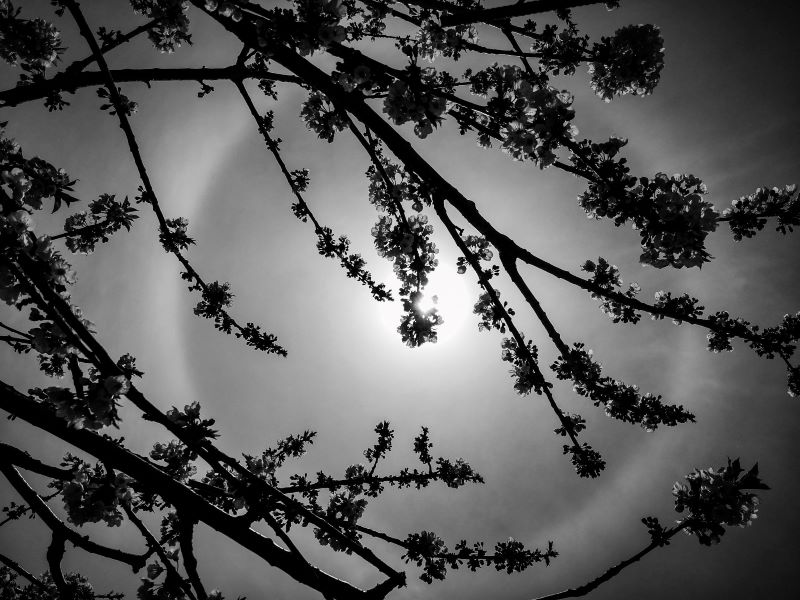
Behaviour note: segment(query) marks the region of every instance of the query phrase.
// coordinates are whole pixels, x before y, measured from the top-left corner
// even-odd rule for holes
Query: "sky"
[[[288,434],[310,429],[320,432],[309,453],[285,472],[342,474],[374,441],[373,427],[384,419],[392,424],[396,439],[385,472],[416,464],[411,445],[422,425],[430,428],[435,455],[464,459],[486,478],[486,484],[453,490],[436,486],[422,491],[389,491],[369,505],[361,524],[401,537],[427,528],[453,545],[461,539],[493,543],[513,537],[534,548],[552,539],[561,555],[553,563],[510,576],[488,570],[451,572],[446,581],[429,587],[393,546],[369,542],[374,551],[396,568],[407,567],[409,585],[389,596],[398,599],[528,599],[583,583],[648,544],[641,518],[653,514],[666,524],[674,520],[671,485],[695,468],[724,465],[727,457],[758,464],[767,484],[757,522],[751,528],[731,530],[710,550],[684,535],[595,591],[591,598],[789,598],[798,562],[800,479],[795,459],[800,431],[800,406],[786,394],[785,371],[737,343],[730,354],[714,355],[705,350],[705,330],[645,319],[637,326],[612,324],[586,294],[532,270],[521,270],[565,340],[586,342],[607,373],[694,411],[698,423],[650,432],[611,420],[559,383],[555,395],[565,410],[584,414],[590,426],[583,436],[609,463],[600,479],[577,478],[551,430],[558,424],[542,397],[518,397],[500,355],[500,334],[479,332],[471,307],[479,291],[473,278],[455,275],[456,248],[440,235],[440,268],[430,283],[441,299],[445,321],[437,344],[409,350],[396,332],[400,306],[378,304],[333,262],[317,255],[313,230],[293,217],[288,187],[231,85],[219,84],[209,97],[197,99],[198,84],[123,85],[140,107],[132,122],[166,216],[187,216],[196,243],[187,256],[207,280],[231,281],[236,318],[261,324],[290,351],[286,359],[259,354],[191,314],[197,299],[185,290],[175,260],[160,250],[154,216],[143,211],[130,234],[119,234],[92,256],[71,258],[80,279],[72,294],[113,356],[131,352],[145,374],[140,389],[162,409],[199,400],[205,415],[216,418],[224,451],[254,454]],[[629,23],[654,23],[665,38],[665,69],[653,96],[604,102],[592,94],[585,71],[557,83],[575,94],[576,123],[582,136],[599,140],[613,134],[631,140],[625,151],[634,174],[693,172],[709,185],[709,200],[720,209],[758,187],[800,183],[799,55],[794,42],[800,9],[790,1],[769,3],[624,0],[617,12],[591,6],[574,11],[578,24],[595,39]],[[799,309],[798,238],[780,236],[771,229],[738,244],[722,226],[708,241],[714,260],[699,270],[656,270],[639,266],[637,232],[588,219],[574,200],[584,187],[569,175],[513,161],[497,150],[482,150],[450,124],[415,147],[496,226],[541,257],[575,272],[583,261],[603,256],[643,288],[644,299],[661,289],[696,295],[710,312],[723,309],[766,326]],[[297,119],[304,92],[285,86],[277,102],[260,101],[261,109],[273,109],[288,168],[309,168],[312,180],[306,199],[321,222],[350,237],[377,279],[397,289],[390,266],[373,251],[370,229],[378,215],[367,201],[367,158],[345,133],[332,144],[321,142]],[[134,196],[139,181],[115,119],[99,111],[95,91],[82,90],[63,113],[49,113],[39,104],[0,111],[27,156],[40,155],[78,178],[77,194],[88,201],[103,192]],[[304,600],[317,595],[204,529],[196,546],[207,585],[234,597]],[[165,57],[136,42],[110,54],[111,67],[225,65],[239,52],[214,24],[194,14],[195,45]],[[0,548],[35,572],[43,570],[47,537],[36,523],[0,527]],[[307,534],[299,535],[312,562],[362,587],[376,584],[375,571],[363,562],[317,547]],[[96,561],[74,550],[66,564],[89,574],[99,588],[134,589],[137,579],[117,565]],[[53,461],[65,451],[58,442],[17,422],[1,422],[0,438]],[[2,377],[20,389],[50,385],[35,369],[35,361],[2,349]],[[519,313],[518,323],[540,348],[542,366],[556,358],[544,332],[503,278],[497,286]],[[122,0],[99,2],[83,2],[90,23],[128,29],[134,21]],[[132,447],[143,453],[162,433],[133,424],[137,415],[127,409],[123,432]],[[86,529],[118,544],[141,548],[126,527],[115,530]],[[65,19],[66,60],[86,54]],[[378,59],[396,60],[390,46],[369,48]],[[58,230],[56,217],[40,219],[37,231]],[[2,88],[12,86],[16,73],[0,66]],[[24,6],[45,15],[49,2],[32,0]],[[0,502],[15,499],[3,482]],[[3,321],[23,324],[6,309]]]

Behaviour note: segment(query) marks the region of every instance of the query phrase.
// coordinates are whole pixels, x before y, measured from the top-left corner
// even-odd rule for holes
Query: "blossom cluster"
[[[515,380],[514,388],[519,395],[524,396],[533,391],[537,394],[541,394],[544,388],[550,386],[543,378],[536,365],[538,351],[531,341],[527,339],[525,347],[520,347],[515,338],[503,338],[501,345],[501,359],[511,364],[513,368],[508,371]]]
[[[372,229],[372,233],[376,250],[381,257],[391,260],[394,264],[394,271],[401,283],[401,295],[406,295],[415,287],[425,287],[428,282],[428,275],[439,265],[436,256],[438,249],[430,239],[433,229],[425,214],[407,216],[406,223],[399,219],[395,220],[387,216],[381,216]]]
[[[538,562],[548,563],[559,554],[553,548],[553,542],[548,542],[547,550],[534,549],[529,551],[522,542],[512,538],[497,543],[494,548],[494,554],[488,554],[482,542],[476,542],[470,545],[466,540],[459,541],[451,552],[443,540],[433,532],[424,530],[418,533],[410,533],[402,543],[406,551],[402,558],[407,562],[412,562],[424,569],[419,579],[430,584],[435,580],[444,580],[448,569],[457,570],[460,565],[465,565],[473,572],[484,566],[491,565],[498,571],[506,571],[506,573],[521,572]]]
[[[618,268],[614,265],[610,265],[603,257],[598,257],[597,263],[588,259],[581,267],[582,270],[592,274],[591,284],[606,293],[618,292],[618,288],[623,284]],[[592,298],[601,299],[601,310],[611,318],[614,323],[636,323],[641,319],[641,314],[627,304],[592,291]],[[634,299],[642,289],[637,283],[632,282],[624,293],[625,298]]]
[[[93,467],[84,461],[68,454],[62,463],[73,471],[70,481],[56,481],[50,484],[61,492],[68,519],[72,523],[79,525],[103,521],[110,526],[120,526],[123,517],[119,505],[130,503],[132,496],[129,479],[126,475],[109,473],[99,463]]]
[[[569,454],[571,462],[576,472],[580,477],[585,478],[589,477],[594,478],[598,477],[604,469],[606,464],[599,453],[592,448],[589,444],[585,443],[578,446],[571,444],[563,444],[563,454]]]
[[[54,211],[58,210],[62,203],[69,204],[78,200],[69,194],[75,181],[71,179],[63,169],[58,169],[43,159],[36,157],[27,159],[23,156],[20,147],[11,139],[6,137],[0,128],[0,179],[9,191],[13,202],[21,208],[40,210],[45,200],[52,199]]]
[[[214,419],[203,419],[200,415],[200,402],[193,402],[186,405],[180,410],[174,406],[166,412],[167,418],[180,428],[186,436],[194,440],[209,440],[217,437],[217,432],[210,427],[215,423]]]
[[[83,377],[77,393],[68,388],[54,386],[43,389],[35,388],[31,390],[32,394],[54,409],[57,415],[67,421],[70,426],[79,429],[85,428],[95,430],[110,426],[115,426],[118,422],[117,406],[120,398],[130,390],[130,381],[126,375],[111,375],[103,377],[93,369],[90,378]]]
[[[30,19],[20,18],[21,9],[15,7],[10,0],[0,0],[0,58],[13,66],[20,65],[24,70],[39,74],[54,64],[63,50],[60,33],[55,26],[40,18]]]
[[[660,268],[665,266],[686,267],[700,266],[710,258],[704,247],[705,237],[716,229],[718,214],[712,205],[702,199],[707,190],[705,185],[695,176],[678,174],[671,177],[659,172],[652,180],[640,179],[640,183],[632,192],[648,206],[650,214],[643,218],[634,220],[642,238],[642,245],[645,251],[640,258],[641,262]]]
[[[560,436],[565,437],[571,432],[575,434],[579,433],[586,428],[586,421],[581,415],[573,413],[563,413],[562,418],[562,425],[554,430],[554,433]]]
[[[399,79],[388,85],[387,95],[384,101],[383,110],[395,124],[400,125],[409,122],[414,122],[414,133],[421,138],[427,137],[442,121],[442,114],[447,111],[447,101],[431,91],[424,91]],[[425,79],[428,73],[432,73],[432,69],[423,69],[423,79]]]
[[[0,263],[0,299],[20,309],[30,303],[30,283],[20,273],[18,264],[20,260],[32,265],[31,273],[37,284],[49,287],[71,308],[74,317],[91,330],[91,323],[83,319],[79,309],[70,305],[69,287],[76,281],[70,265],[54,247],[51,239],[46,236],[36,237],[31,212],[42,208],[45,199],[53,199],[54,212],[64,203],[68,204],[76,200],[69,193],[74,182],[61,170],[38,158],[26,159],[17,144],[0,133],[0,185],[4,186],[3,193],[4,200],[0,220],[0,248],[2,252]],[[62,376],[68,360],[76,351],[64,330],[49,319],[36,307],[30,313],[31,320],[40,322],[24,336],[25,341],[14,346],[20,351],[35,350],[41,370],[51,376]],[[63,403],[62,410],[70,411],[70,400],[62,396]]]
[[[159,240],[163,248],[168,252],[178,252],[186,249],[191,245],[195,243],[194,239],[188,236],[188,220],[182,216],[177,218],[165,220],[165,227],[160,230],[159,235]]]
[[[234,296],[230,290],[230,285],[228,282],[222,283],[216,281],[207,285],[202,291],[202,298],[197,304],[193,310],[194,314],[201,317],[214,320],[215,326],[229,333],[233,325],[231,320],[224,309],[230,306]]]
[[[359,539],[355,529],[358,520],[362,517],[367,505],[367,500],[348,490],[340,490],[330,494],[328,505],[324,512],[326,520],[351,539]],[[322,546],[330,546],[333,550],[350,552],[349,547],[341,540],[322,528],[317,528],[314,532],[316,538]]]
[[[549,85],[546,75],[542,73],[532,76],[525,73],[520,67],[494,64],[471,75],[471,93],[485,97],[492,95],[486,105],[489,119],[487,124],[499,127],[502,140],[502,149],[516,160],[533,160],[541,169],[550,166],[556,159],[555,151],[566,142],[572,142],[577,134],[577,128],[571,123],[575,113],[572,108],[573,96],[565,91],[559,91]]]
[[[192,463],[196,458],[197,455],[184,444],[176,440],[172,440],[166,443],[159,442],[155,443],[150,453],[150,458],[165,463],[162,467],[165,472],[178,481],[184,481],[189,477],[195,474],[196,468]]]
[[[401,298],[404,312],[397,330],[403,342],[410,347],[417,347],[425,343],[435,343],[438,339],[436,328],[444,322],[436,307],[424,308],[420,305],[424,295],[418,291],[411,291],[408,297]],[[436,298],[434,295],[434,304]]]
[[[438,249],[431,239],[433,231],[426,214],[413,214],[407,216],[403,204],[410,204],[414,212],[421,213],[425,205],[431,205],[430,192],[427,186],[405,169],[385,159],[377,146],[373,156],[381,167],[371,166],[366,173],[369,180],[369,200],[378,210],[394,216],[381,216],[371,230],[377,254],[393,262],[393,270],[401,284],[399,292],[404,312],[398,330],[404,343],[413,348],[427,342],[436,342],[439,337],[435,328],[444,321],[436,308],[437,297],[432,298],[433,306],[422,308],[423,291],[428,282],[428,276],[438,265]]]
[[[650,94],[659,82],[661,72],[663,68],[664,41],[658,28],[649,24],[643,25],[630,25],[617,30],[612,38],[603,37],[599,43],[594,44],[590,54],[594,57],[589,65],[589,72],[592,78],[591,85],[596,94],[608,102],[616,95],[632,94],[642,96]]]
[[[337,68],[331,74],[331,79],[348,92],[358,90],[368,93],[376,89],[381,88],[385,89],[388,85],[390,78],[384,74],[379,72],[375,73],[367,65],[361,64],[346,63],[342,62],[337,64]]]
[[[585,58],[589,37],[579,35],[578,30],[574,22],[568,18],[566,25],[560,31],[556,24],[546,24],[541,32],[537,32],[537,23],[529,19],[524,26],[526,34],[533,38],[530,50],[537,55],[541,69],[556,75],[562,74],[569,75],[574,74],[578,65]]]
[[[756,338],[748,340],[748,344],[756,351],[759,356],[765,356],[771,360],[776,354],[787,358],[792,356],[796,349],[796,344],[800,339],[800,312],[793,314],[785,314],[780,324],[776,326],[762,329]],[[752,331],[758,332],[759,326],[753,326]]]
[[[604,406],[607,416],[626,422],[638,424],[648,431],[652,431],[660,425],[672,426],[682,423],[694,421],[694,416],[681,406],[666,405],[661,401],[661,397],[648,393],[641,395],[637,387],[602,375],[601,366],[592,359],[592,350],[586,350],[583,343],[575,343],[567,356],[558,358],[551,367],[559,380],[573,380],[573,390],[580,395],[591,399],[596,406]]]
[[[133,220],[137,219],[136,209],[132,207],[127,197],[122,201],[117,201],[113,195],[103,193],[98,199],[90,203],[87,211],[80,211],[69,216],[65,222],[65,231],[67,235],[66,246],[73,252],[83,254],[89,254],[93,252],[98,242],[106,243],[110,236],[123,227],[129,231]]]
[[[688,524],[684,529],[687,534],[696,536],[701,544],[710,545],[718,543],[728,527],[734,526],[743,527],[750,525],[757,516],[759,499],[756,495],[746,490],[770,489],[759,478],[757,464],[745,473],[741,467],[739,459],[729,460],[727,466],[719,468],[698,469],[685,476],[686,484],[676,482],[673,487],[676,511],[680,513],[687,512],[685,520]]]
[[[494,297],[489,291],[482,291],[473,308],[473,313],[480,317],[480,321],[478,325],[478,331],[497,329],[502,333],[506,333],[505,313],[512,316],[516,313],[513,308],[508,307],[508,303],[505,300],[502,305],[503,309],[498,306],[500,292],[494,290]]]
[[[719,311],[708,317],[711,331],[707,336],[709,350],[716,353],[732,350],[731,339],[736,337],[744,339],[749,346],[759,355],[771,359],[778,355],[786,361],[788,374],[788,392],[790,396],[796,396],[800,390],[800,367],[792,366],[788,361],[794,354],[800,338],[800,312],[793,314],[786,314],[777,326],[762,329],[741,318],[734,318],[726,311]]]
[[[4,600],[58,600],[62,597],[50,573],[46,572],[39,576],[36,583],[31,582],[23,587],[17,583],[17,573],[3,564],[0,568],[0,596]],[[75,572],[63,573],[64,580],[71,593],[72,600],[95,600],[99,597],[95,594],[94,589],[85,577]],[[101,596],[112,600],[122,600],[123,595],[114,592]]]
[[[606,181],[604,185],[592,183],[586,192],[578,198],[581,206],[591,218],[610,217],[618,226],[630,220],[640,233],[642,249],[640,261],[658,268],[670,266],[679,268],[699,266],[711,259],[704,245],[706,236],[717,228],[719,215],[712,205],[703,199],[707,191],[706,186],[696,176],[679,174],[671,176],[658,172],[652,179],[644,177],[637,179],[627,176],[627,168],[622,161],[614,162],[612,153],[606,164],[616,166],[613,170],[618,179]],[[607,152],[614,152],[621,143],[617,142],[611,148],[603,148]],[[572,160],[577,163],[587,158],[579,155]],[[604,172],[600,171],[600,177],[605,178]]]
[[[160,52],[171,53],[185,43],[191,43],[191,36],[189,32],[189,22],[186,12],[190,3],[186,0],[130,0],[131,6],[135,12],[158,22],[148,32],[149,39]]]
[[[740,317],[734,318],[726,311],[719,311],[712,315],[708,316],[713,328],[707,336],[708,344],[708,350],[715,353],[719,353],[723,351],[732,351],[731,338],[737,337],[748,338],[752,332],[751,326],[749,322]]]
[[[415,177],[402,166],[392,162],[381,159],[382,172],[372,165],[368,169],[366,173],[369,180],[369,201],[380,211],[396,214],[399,212],[398,203],[408,204],[416,212],[421,212],[425,207],[431,204],[430,193],[425,183]],[[384,180],[384,176],[388,179],[388,183]]]
[[[37,354],[37,358],[40,364],[40,369],[47,375],[60,377],[64,376],[64,370],[69,359],[76,354],[77,350],[72,344],[63,330],[57,325],[48,321],[43,321],[37,326],[30,329],[27,336],[30,349],[34,350]]]
[[[494,255],[490,247],[490,243],[485,237],[477,235],[467,235],[462,238],[465,245],[475,258],[479,260],[487,261],[491,261]],[[461,256],[457,258],[457,272],[462,275],[466,273],[468,261],[466,257]],[[499,267],[493,266],[492,268],[484,269],[484,274],[489,280],[499,273]]]
[[[308,128],[314,131],[320,138],[325,140],[329,143],[333,141],[336,133],[343,130],[347,127],[347,121],[344,115],[336,109],[321,92],[312,91],[302,106],[300,116],[306,124]]]
[[[752,237],[766,225],[768,217],[777,217],[777,223],[776,230],[784,234],[793,231],[793,227],[800,225],[800,195],[795,185],[788,185],[781,189],[776,187],[770,188],[758,188],[751,194],[732,201],[732,206],[724,210],[722,220],[727,220],[736,241]]]
[[[293,37],[293,41],[301,55],[306,56],[333,43],[343,42],[347,37],[347,28],[340,23],[347,15],[347,5],[341,0],[294,0],[295,8],[300,28]]]
[[[673,297],[671,293],[666,291],[660,290],[655,293],[655,302],[652,306],[665,314],[655,313],[651,314],[651,319],[656,320],[660,320],[667,316],[671,316],[674,324],[680,324],[683,319],[692,318],[699,318],[702,314],[705,307],[699,304],[699,300],[685,293],[680,296]]]
[[[420,56],[432,62],[438,56],[458,59],[467,43],[476,43],[478,39],[477,31],[473,24],[463,24],[446,28],[442,27],[437,18],[432,17],[423,21],[420,25],[416,35],[416,48]]]

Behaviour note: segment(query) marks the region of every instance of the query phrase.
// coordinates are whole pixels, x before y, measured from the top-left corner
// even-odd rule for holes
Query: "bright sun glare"
[[[437,346],[449,342],[471,318],[474,304],[477,297],[477,291],[471,290],[470,281],[467,275],[459,275],[456,271],[454,260],[448,261],[440,256],[440,266],[429,276],[429,282],[424,291],[419,305],[424,311],[436,306],[444,320],[443,324],[437,328],[438,336]],[[399,324],[402,312],[401,302],[392,302],[390,309],[382,312],[382,317],[387,327],[395,330]]]

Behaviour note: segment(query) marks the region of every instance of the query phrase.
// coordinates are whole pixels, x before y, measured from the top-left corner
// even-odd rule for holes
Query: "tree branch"
[[[38,460],[30,456],[30,454],[15,447],[4,443],[0,443],[0,453],[2,453],[3,459],[24,469],[30,471],[43,475],[50,478],[65,481],[71,480],[73,476],[73,471],[69,469],[64,469],[49,465]]]
[[[46,555],[49,571],[58,592],[60,600],[73,600],[73,594],[64,577],[61,567],[61,563],[66,551],[64,534],[59,531],[53,530],[52,535],[51,542],[47,550]]]
[[[127,564],[136,572],[144,566],[145,560],[142,555],[137,555],[100,545],[79,534],[65,525],[52,511],[42,499],[24,479],[10,462],[6,460],[4,456],[0,456],[0,470],[24,500],[51,530],[76,546],[88,552]],[[8,411],[7,403],[14,403],[13,397],[17,395],[16,404],[20,402],[20,395],[24,400],[25,404],[34,404],[5,383],[0,382],[0,394],[2,398],[0,404],[4,410],[16,414],[13,410]],[[14,390],[9,398],[8,389]],[[32,424],[39,425],[34,419]]]
[[[0,409],[35,426],[96,457],[102,457],[104,462],[140,482],[174,506],[188,510],[194,517],[251,551],[271,565],[280,569],[299,582],[334,598],[344,600],[366,598],[366,592],[319,569],[300,562],[290,551],[282,549],[271,540],[247,527],[243,527],[240,520],[222,511],[147,461],[97,434],[86,430],[73,428],[46,408],[32,401],[9,385],[0,380]],[[402,585],[405,577],[403,573],[393,578],[393,588]],[[3,467],[0,461],[0,468],[4,472],[10,468],[20,480],[13,467]],[[79,542],[90,543],[78,536]]]
[[[100,71],[104,76],[106,88],[127,142],[132,157],[147,195],[146,199],[156,215],[161,233],[167,241],[167,250],[176,257],[193,281],[206,293],[209,287],[188,261],[181,253],[178,247],[171,243],[172,234],[160,206],[146,168],[135,136],[129,121],[125,105],[104,57],[84,16],[75,0],[64,0],[64,5],[70,13],[78,26],[80,32],[88,44],[97,61]],[[232,326],[236,328],[241,336],[246,338],[245,329],[224,311]],[[286,355],[286,350],[274,343],[268,350],[281,355]]]
[[[175,81],[179,82],[196,81],[234,80],[251,78],[272,80],[293,83],[299,83],[298,79],[292,76],[233,65],[235,66],[215,68],[162,68],[140,69],[119,69],[110,71],[113,80],[118,83],[135,82],[149,84],[153,82]],[[101,71],[73,72],[66,70],[47,80],[38,80],[32,83],[8,89],[0,92],[0,108],[16,106],[34,100],[44,98],[55,92],[68,92],[73,93],[80,88],[98,86],[104,86],[106,82],[105,74]]]
[[[655,549],[665,545],[663,541],[668,540],[691,524],[688,520],[684,520],[683,522],[664,533],[660,540],[654,540],[640,551],[629,558],[608,569],[605,573],[581,586],[569,589],[556,593],[538,597],[534,600],[557,600],[568,598],[584,596],[611,579],[617,575],[624,569],[636,562]]]
[[[198,563],[193,548],[193,537],[195,522],[184,516],[179,515],[179,542],[185,570],[199,600],[208,600],[208,596],[200,578],[197,568]]]
[[[516,17],[549,12],[561,9],[569,9],[587,5],[603,3],[603,0],[535,0],[537,1],[521,2],[509,5],[466,12],[454,13],[442,16],[440,24],[444,27],[480,22],[490,23]]]
[[[167,579],[174,581],[191,600],[196,600],[189,584],[180,574],[175,566],[167,555],[159,542],[135,513],[131,507],[129,502],[126,502],[121,504],[129,519],[141,533],[150,549],[157,554],[167,572]],[[184,554],[184,562],[186,562],[186,557]]]
[[[18,563],[10,558],[0,553],[0,563],[2,563],[13,570],[32,584],[43,590],[47,590],[47,586]]]

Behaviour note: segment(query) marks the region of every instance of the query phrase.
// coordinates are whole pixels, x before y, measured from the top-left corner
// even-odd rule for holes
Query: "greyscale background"
[[[524,272],[565,339],[586,342],[608,373],[692,409],[699,422],[653,433],[609,420],[562,384],[555,387],[561,404],[589,419],[585,439],[603,454],[609,465],[599,480],[579,480],[551,431],[558,424],[542,398],[516,396],[495,334],[478,333],[471,306],[478,292],[472,278],[455,275],[456,249],[440,237],[440,268],[430,287],[441,297],[445,321],[438,344],[410,351],[395,332],[400,307],[377,304],[333,262],[317,256],[312,229],[291,216],[289,190],[231,85],[219,84],[211,96],[198,101],[196,84],[124,85],[140,106],[132,122],[167,216],[185,216],[198,243],[188,254],[204,277],[232,282],[235,315],[265,325],[291,353],[285,360],[258,354],[191,314],[196,299],[185,291],[176,262],[157,246],[155,220],[144,210],[130,234],[118,234],[94,255],[72,259],[80,278],[73,295],[112,354],[132,353],[146,374],[141,389],[163,408],[197,400],[217,422],[223,450],[254,453],[283,436],[309,428],[321,432],[309,454],[286,471],[342,473],[373,441],[375,423],[389,419],[396,433],[395,449],[383,469],[415,464],[410,444],[422,424],[430,427],[436,453],[464,458],[486,477],[486,486],[391,492],[371,502],[362,524],[399,536],[429,528],[452,544],[463,538],[493,543],[511,536],[535,547],[553,539],[561,556],[548,568],[536,566],[521,574],[452,572],[445,582],[427,586],[409,565],[409,586],[391,595],[396,599],[524,599],[585,582],[648,543],[641,516],[674,519],[671,484],[696,467],[724,464],[727,456],[758,463],[771,491],[764,493],[755,526],[731,531],[711,550],[682,535],[595,592],[591,598],[790,598],[797,582],[800,482],[797,465],[800,405],[786,394],[785,372],[778,362],[760,359],[739,343],[731,354],[713,355],[705,350],[705,330],[645,320],[637,326],[613,325],[586,295],[538,273]],[[596,38],[629,23],[656,23],[665,39],[666,63],[661,83],[650,98],[620,98],[607,105],[592,94],[585,72],[559,83],[573,92],[580,134],[599,141],[612,134],[631,139],[625,151],[635,174],[691,172],[708,183],[710,200],[719,208],[760,186],[800,182],[800,132],[797,35],[800,10],[795,2],[625,0],[615,13],[592,6],[574,11],[580,27]],[[689,271],[643,269],[638,264],[638,235],[630,229],[588,220],[574,201],[583,184],[566,174],[512,161],[497,150],[483,150],[448,122],[443,131],[417,144],[421,152],[482,209],[488,220],[547,260],[574,271],[584,260],[603,255],[650,296],[657,290],[688,291],[710,310],[724,309],[765,326],[800,308],[797,261],[800,239],[767,230],[752,240],[735,243],[724,226],[710,238],[711,263]],[[115,119],[101,112],[93,89],[79,91],[64,113],[49,113],[39,104],[0,111],[28,156],[39,155],[79,178],[78,194],[88,201],[103,192],[134,196],[138,179]],[[286,85],[273,109],[289,168],[310,168],[312,185],[306,198],[322,222],[349,236],[378,279],[394,285],[390,266],[375,255],[369,231],[377,215],[368,203],[364,176],[368,161],[351,137],[342,133],[332,145],[321,142],[296,118],[305,92]],[[202,529],[196,547],[208,587],[255,600],[318,597],[247,553]],[[142,42],[125,46],[111,56],[112,67],[230,65],[239,49],[228,40],[220,46],[218,26],[196,15],[192,23],[195,45],[162,57]],[[43,570],[48,536],[36,521],[0,527],[0,547],[35,572]],[[90,576],[97,589],[134,590],[138,580],[125,569],[74,550],[65,564]],[[373,569],[360,561],[319,548],[305,532],[309,559],[363,587],[376,583]],[[64,450],[57,441],[18,422],[1,421],[0,437],[54,461]],[[0,350],[3,378],[22,389],[46,384],[31,359]],[[94,27],[127,20],[128,2],[87,0],[81,3]],[[541,347],[543,366],[555,358],[543,331],[511,293],[522,327]],[[142,544],[125,525],[119,529],[85,528],[103,539],[137,550]],[[163,437],[159,431],[122,426],[128,442],[141,452]],[[400,567],[398,549],[369,542],[380,555]],[[74,45],[67,58],[86,54],[65,19],[65,38]],[[46,13],[48,1],[26,0],[24,8]],[[1,67],[2,88],[13,85],[16,73]],[[0,502],[16,499],[3,482]],[[391,61],[389,45],[373,51]]]

